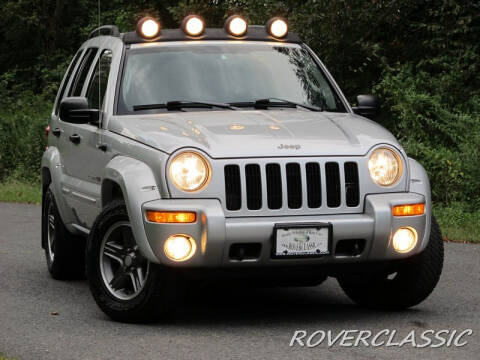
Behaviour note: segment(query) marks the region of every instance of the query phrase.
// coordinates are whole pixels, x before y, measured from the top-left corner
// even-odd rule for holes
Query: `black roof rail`
[[[89,34],[88,39],[90,39],[97,36],[107,35],[120,38],[120,33],[118,27],[114,25],[105,25],[99,27],[94,30]]]

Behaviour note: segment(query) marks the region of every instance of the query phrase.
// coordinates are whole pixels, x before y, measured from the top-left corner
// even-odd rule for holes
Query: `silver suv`
[[[97,28],[74,56],[59,90],[49,125],[48,147],[42,159],[43,202],[42,209],[42,244],[50,273],[56,280],[87,276],[95,301],[112,319],[129,322],[149,321],[166,314],[185,285],[204,279],[244,280],[277,285],[318,285],[329,276],[336,277],[347,295],[360,306],[394,309],[412,307],[425,299],[434,289],[442,272],[443,246],[440,230],[431,212],[432,206],[428,176],[422,166],[408,156],[391,133],[371,120],[379,106],[375,96],[359,95],[357,107],[351,107],[321,60],[291,31],[283,18],[273,18],[264,26],[250,26],[240,15],[228,18],[224,28],[206,28],[201,16],[187,16],[180,29],[162,29],[154,18],[142,18],[134,32],[120,34],[115,25]]]

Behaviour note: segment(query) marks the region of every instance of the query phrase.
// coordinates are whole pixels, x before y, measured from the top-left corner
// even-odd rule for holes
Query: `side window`
[[[58,115],[59,107],[64,95],[67,86],[74,70],[77,64],[80,59],[82,52],[82,50],[79,50],[73,59],[69,67],[63,83],[59,91],[57,103],[56,102],[54,112],[57,116]]]
[[[78,68],[74,83],[72,85],[69,91],[69,96],[80,96],[82,89],[87,77],[89,71],[91,67],[97,53],[99,49],[95,48],[89,48],[86,52],[82,60],[80,67]]]
[[[87,91],[87,97],[90,108],[95,109],[102,109],[103,101],[104,96],[106,91],[111,64],[112,58],[112,50],[104,50],[101,55],[97,63]]]

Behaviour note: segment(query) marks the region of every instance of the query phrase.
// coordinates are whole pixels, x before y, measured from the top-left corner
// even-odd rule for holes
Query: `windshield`
[[[299,45],[292,44],[252,43],[239,42],[231,43],[172,44],[129,49],[126,56],[118,106],[118,114],[132,113],[135,109],[144,112],[159,112],[173,110],[167,106],[149,109],[141,105],[165,104],[178,101],[213,102],[227,104],[240,104],[247,105],[261,99],[280,99],[319,108],[326,111],[345,112],[345,108],[324,74],[307,50]]]

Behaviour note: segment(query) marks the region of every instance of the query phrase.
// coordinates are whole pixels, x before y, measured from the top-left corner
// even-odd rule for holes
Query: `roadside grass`
[[[463,242],[480,243],[480,211],[472,212],[465,211],[460,203],[450,205],[449,207],[439,207],[441,206],[434,207],[434,213],[440,226],[443,236],[446,241]]]
[[[25,203],[32,204],[41,204],[41,195],[40,184],[33,184],[22,182],[15,180],[9,180],[3,183],[0,183],[0,201],[5,202]]]
[[[6,356],[0,353],[0,360],[17,360],[17,358],[14,358]]]
[[[442,207],[438,206],[434,207],[434,213],[440,225],[445,241],[465,242],[480,243],[480,211],[472,212],[464,211],[462,204],[457,203],[447,207]],[[9,180],[0,184],[0,201],[5,202],[10,202],[36,204],[41,204],[41,197],[40,184],[32,184],[23,182],[16,180]],[[3,360],[0,356],[0,360]]]

